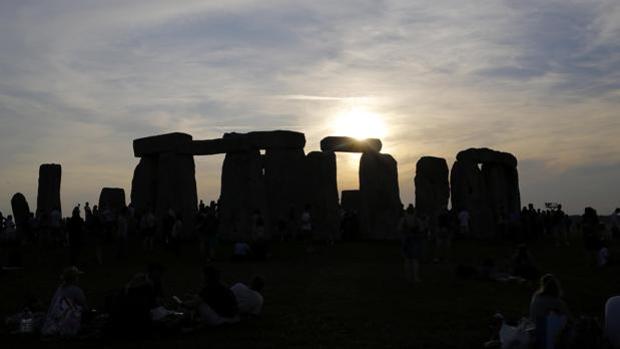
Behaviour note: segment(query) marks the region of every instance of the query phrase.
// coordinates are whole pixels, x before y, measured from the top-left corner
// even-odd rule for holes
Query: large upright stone
[[[37,217],[41,217],[43,215],[47,215],[55,208],[61,210],[60,190],[61,178],[61,165],[57,164],[42,164],[39,170],[37,204],[37,212],[36,210]]]
[[[517,166],[517,159],[512,154],[484,148],[478,149],[473,148],[460,152],[457,156],[457,160],[453,166],[451,175],[452,197],[452,206],[456,211],[468,210],[471,218],[471,229],[474,234],[482,237],[495,235],[496,231],[496,225],[502,215],[506,219],[512,214],[518,212],[520,208],[520,199]]]
[[[265,208],[265,189],[263,167],[261,156],[258,150],[241,152],[227,153],[223,163],[221,182],[220,211],[220,231],[223,238],[234,241],[243,240],[249,240],[251,236],[252,215],[255,210],[260,210],[264,216]]]
[[[157,196],[157,190],[158,156],[146,156],[141,158],[134,171],[131,190],[131,202],[137,213],[142,214],[148,211],[154,212],[156,208]]]
[[[322,151],[363,153],[366,152],[379,152],[382,148],[382,144],[381,140],[374,138],[370,138],[361,140],[352,137],[336,136],[331,136],[323,139],[320,144]]]
[[[189,155],[181,155],[173,153],[164,153],[159,156],[157,175],[157,188],[156,213],[158,217],[163,217],[171,209],[182,218],[185,238],[189,237],[193,232],[195,218],[197,211],[197,194],[195,176],[195,166],[193,156]]]
[[[266,150],[263,160],[266,203],[266,211],[264,214],[267,224],[268,232],[273,232],[279,220],[286,220],[287,216],[291,209],[296,212],[300,212],[305,202],[305,194],[306,158],[303,148],[275,148]]]
[[[22,193],[15,193],[11,199],[11,203],[14,219],[17,229],[21,231],[27,226],[29,219],[30,213],[30,209],[27,201],[25,197]]]
[[[360,183],[361,205],[360,210],[361,234],[363,238],[376,239],[393,239],[398,237],[397,228],[398,221],[402,210],[402,206],[399,195],[399,187],[398,180],[397,163],[391,155],[372,152],[362,154],[360,161],[359,176]]]
[[[307,202],[311,207],[311,212],[314,238],[321,240],[339,239],[339,213],[338,200],[337,177],[336,158],[334,152],[310,152],[306,158],[306,185],[304,186],[307,191]]]
[[[416,166],[416,175],[414,180],[415,184],[415,204],[418,211],[432,218],[433,222],[440,212],[447,208],[450,193],[449,178],[449,171],[446,159],[434,157],[426,156],[419,159]]]
[[[120,188],[110,188],[106,187],[101,190],[98,203],[100,209],[109,209],[115,212],[119,212],[122,208],[126,207],[126,202],[125,193],[124,189]]]

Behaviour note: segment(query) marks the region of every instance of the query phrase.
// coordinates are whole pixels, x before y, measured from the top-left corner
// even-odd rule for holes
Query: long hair
[[[541,277],[540,282],[540,287],[537,294],[549,296],[556,298],[562,297],[562,290],[559,282],[555,276],[551,274],[546,274]]]

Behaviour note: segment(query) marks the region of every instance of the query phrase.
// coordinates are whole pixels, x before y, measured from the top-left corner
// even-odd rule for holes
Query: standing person
[[[254,257],[259,260],[263,260],[267,258],[268,250],[267,243],[265,235],[265,223],[262,215],[260,210],[255,210],[253,215],[252,230],[252,250],[254,253]]]
[[[616,208],[609,218],[611,235],[612,238],[616,238],[620,237],[620,208]]]
[[[95,253],[98,264],[101,265],[103,264],[103,245],[105,241],[105,235],[100,213],[97,205],[94,205],[93,208],[91,221],[90,228],[89,228],[94,238],[95,249]]]
[[[425,236],[420,230],[420,225],[415,213],[414,207],[410,203],[399,223],[399,228],[402,238],[402,253],[405,260],[405,273],[406,277],[409,281],[417,283],[421,282],[419,271],[420,259],[422,258],[425,241]]]
[[[469,235],[470,227],[470,215],[468,211],[469,210],[464,209],[459,212],[458,216],[459,224],[459,232],[462,237],[465,237]]]
[[[60,211],[56,206],[50,213],[50,223],[49,221],[50,226],[51,240],[56,244],[62,244],[63,239],[62,232],[61,221],[62,219]]]
[[[79,258],[83,241],[84,222],[80,216],[80,212],[77,206],[72,212],[72,216],[69,220],[67,224],[68,238],[70,254],[70,265],[78,266],[79,262]]]
[[[445,209],[439,214],[437,221],[436,240],[436,249],[437,247],[436,259],[440,262],[449,260],[451,255],[452,235],[453,235],[452,228],[452,218],[449,211]]]
[[[141,218],[140,224],[142,232],[144,239],[143,245],[145,250],[150,251],[154,250],[154,242],[156,230],[156,226],[157,224],[155,216],[151,210],[148,210]]]
[[[128,233],[128,211],[126,207],[123,207],[118,215],[117,222],[117,235],[118,251],[117,255],[119,258],[123,258],[127,257]]]
[[[170,246],[173,251],[177,256],[180,255],[180,242],[183,231],[183,227],[182,218],[180,214],[175,214],[175,218],[171,233],[170,240]]]
[[[311,208],[309,204],[306,204],[300,218],[301,219],[300,230],[302,237],[302,239],[306,241],[307,245],[306,252],[313,252],[312,241],[313,237],[312,236],[312,219],[310,211]]]
[[[592,266],[596,265],[597,253],[601,249],[600,226],[599,218],[595,209],[591,207],[586,207],[583,214],[581,223],[582,227],[582,232],[584,244],[586,251],[588,262]]]
[[[21,255],[19,249],[19,240],[15,223],[14,223],[12,215],[8,215],[4,222],[3,235],[2,239],[7,247],[8,251],[7,261],[9,266],[21,266]]]

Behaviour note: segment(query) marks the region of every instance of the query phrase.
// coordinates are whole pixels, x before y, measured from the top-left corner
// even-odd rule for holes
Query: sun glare
[[[337,115],[332,126],[332,131],[335,135],[348,136],[359,139],[370,138],[381,138],[386,135],[387,130],[384,122],[379,115],[366,109],[360,108],[351,108]]]

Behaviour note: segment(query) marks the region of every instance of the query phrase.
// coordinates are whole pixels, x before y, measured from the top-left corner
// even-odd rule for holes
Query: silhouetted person
[[[140,223],[140,229],[142,233],[143,237],[143,246],[145,250],[150,251],[154,250],[154,242],[157,222],[155,217],[151,210],[146,211],[141,218]]]
[[[4,225],[2,232],[2,239],[7,247],[8,249],[7,264],[10,266],[17,267],[21,266],[21,250],[20,241],[16,227],[12,215],[8,215],[4,221]]]
[[[252,232],[252,249],[255,259],[260,260],[264,260],[267,258],[268,250],[267,242],[265,234],[265,222],[260,210],[255,210],[253,215]]]
[[[183,232],[183,225],[182,218],[180,214],[176,214],[174,223],[172,229],[170,239],[170,246],[172,250],[177,256],[180,255],[180,249],[181,239]]]
[[[68,221],[67,226],[68,238],[70,254],[70,264],[74,266],[79,266],[79,259],[83,243],[84,227],[84,222],[80,215],[78,207],[72,211],[72,217]]]
[[[399,228],[402,238],[402,253],[405,260],[405,274],[408,280],[417,283],[421,281],[419,270],[420,261],[423,255],[426,236],[420,229],[420,225],[415,213],[414,207],[410,203],[399,223]]]
[[[128,241],[128,209],[124,206],[120,211],[117,218],[117,234],[116,239],[117,237],[118,250],[117,255],[119,258],[123,258],[127,257]]]
[[[609,218],[609,222],[611,233],[612,238],[616,238],[620,237],[620,208],[616,208]]]
[[[582,232],[584,244],[588,257],[588,261],[591,265],[595,265],[596,261],[596,254],[601,247],[600,226],[600,222],[596,210],[591,207],[586,207],[583,214],[581,223],[582,227]]]
[[[313,225],[311,213],[311,206],[308,204],[306,204],[300,218],[300,231],[302,238],[307,244],[306,251],[309,252],[313,252],[314,249],[312,245],[313,241],[313,237],[312,235],[313,229]]]
[[[87,222],[90,231],[93,237],[94,237],[95,251],[96,258],[99,265],[103,265],[103,246],[105,242],[105,231],[103,225],[101,216],[97,205],[93,205],[92,217],[90,223]]]

